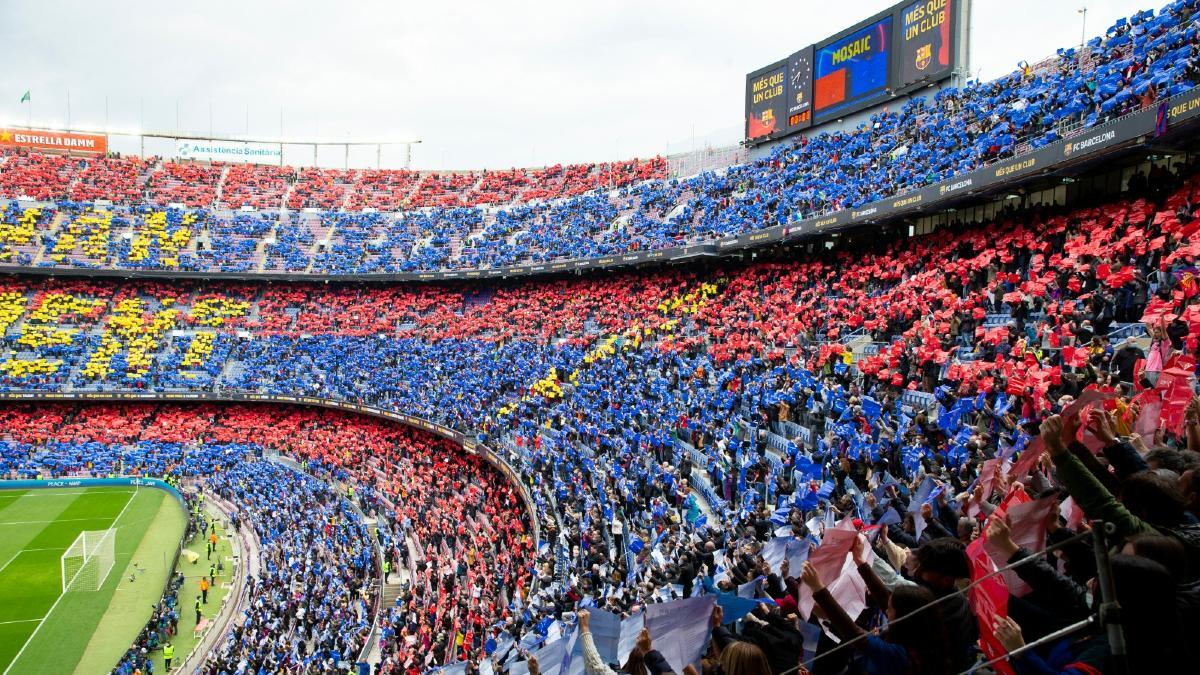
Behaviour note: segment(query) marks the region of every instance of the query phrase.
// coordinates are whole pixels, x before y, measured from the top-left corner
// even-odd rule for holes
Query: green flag
[[[29,101],[31,100],[30,91],[31,90],[27,90],[22,97],[21,96],[20,103],[30,102]]]

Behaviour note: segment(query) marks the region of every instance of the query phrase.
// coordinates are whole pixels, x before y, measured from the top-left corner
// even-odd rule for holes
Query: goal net
[[[92,531],[82,531],[63,555],[61,559],[62,591],[95,591],[100,589],[114,565],[115,561],[114,549],[115,529]]]

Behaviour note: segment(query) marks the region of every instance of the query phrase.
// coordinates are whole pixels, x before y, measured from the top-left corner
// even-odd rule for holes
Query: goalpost
[[[115,539],[115,530],[110,528],[105,530],[82,531],[61,558],[62,593],[70,590],[83,591],[96,591],[100,589],[111,571],[115,563],[114,543]]]

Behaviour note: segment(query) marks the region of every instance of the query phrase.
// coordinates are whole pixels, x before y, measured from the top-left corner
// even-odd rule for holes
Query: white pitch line
[[[3,566],[0,566],[0,572],[1,572],[18,557],[24,552],[22,550],[13,555]]]
[[[41,621],[43,619],[29,619],[25,620],[17,620],[0,622],[0,625],[16,624],[23,623],[33,622],[37,621]]]
[[[65,551],[65,548],[41,548],[39,549],[23,549],[19,551],[0,567],[0,573],[18,557],[23,553],[29,551],[61,550]],[[136,494],[136,491],[122,491],[120,492],[80,493],[76,492],[54,493],[49,494],[66,495],[73,495],[80,497],[90,494]],[[24,524],[46,524],[57,521],[28,521]],[[32,496],[42,496],[47,492],[35,495],[27,494],[18,496],[17,500]],[[0,522],[0,525],[14,525],[23,523],[8,523]],[[78,520],[94,520],[92,519],[75,519]],[[98,520],[102,518],[94,518]]]
[[[18,662],[24,652],[43,626],[45,621],[54,611],[66,593],[60,593],[58,597],[44,616],[38,620],[38,624],[1,675],[7,675]],[[117,523],[126,511],[133,501],[134,497],[130,497],[124,507],[113,520],[110,524],[109,529],[115,528]],[[135,490],[128,493],[136,495]],[[87,519],[77,519],[80,520],[89,520]]]
[[[106,518],[101,516],[101,517],[84,518],[64,519],[39,520],[29,521],[16,521],[0,522],[0,526],[22,525],[37,524],[48,524],[60,522],[79,522],[88,521],[105,520]]]
[[[35,492],[32,491],[22,495],[18,495],[17,499],[40,497],[63,496],[75,496],[79,497],[105,495],[118,494],[135,494],[137,490],[108,490],[91,493],[63,492],[58,492],[39,490]],[[4,496],[3,488],[0,488],[0,496]]]
[[[5,562],[3,566],[0,566],[0,573],[17,558],[22,554],[28,551],[62,550],[65,551],[65,548],[40,548],[38,549],[22,549],[12,556],[9,560]]]

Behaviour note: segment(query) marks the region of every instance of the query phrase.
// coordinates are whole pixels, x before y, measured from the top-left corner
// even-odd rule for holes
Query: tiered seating
[[[275,232],[275,241],[266,245],[264,271],[275,271],[304,272],[310,263],[310,252],[316,240],[315,236],[309,224],[313,221],[295,215],[280,217]]]
[[[26,197],[38,200],[62,200],[68,197],[71,183],[74,179],[80,160],[63,156],[26,153],[5,153],[4,162],[0,167],[0,193],[9,198]]]
[[[408,206],[408,199],[420,180],[420,175],[415,172],[403,170],[364,169],[357,172],[357,178],[346,205],[347,210],[358,211],[367,208],[390,212],[402,210]]]
[[[911,491],[899,512],[920,514],[923,474],[940,474],[948,499],[917,523],[915,515],[889,527],[890,539],[918,549],[1010,496],[988,473],[1032,441],[1027,424],[1065,408],[1072,397],[1120,395],[1117,424],[1165,432],[1186,444],[1177,378],[1186,377],[1199,328],[1200,292],[1186,270],[1200,256],[1193,207],[1200,183],[1192,178],[1156,204],[1141,197],[1068,213],[1003,214],[997,223],[961,224],[932,236],[862,243],[808,258],[709,271],[619,275],[582,282],[397,287],[253,286],[146,283],[107,287],[63,280],[26,288],[14,280],[2,297],[7,326],[2,386],[51,389],[95,383],[136,388],[254,391],[361,401],[414,414],[463,430],[502,450],[531,487],[547,545],[538,552],[539,579],[580,597],[623,589],[622,611],[658,596],[697,593],[698,579],[670,576],[671,555],[695,565],[688,538],[711,541],[710,525],[751,527],[776,517],[756,538],[772,547],[771,529],[788,526],[800,536],[822,536],[821,527],[803,524],[824,513],[874,522],[888,511],[880,496],[860,499],[888,479]],[[406,483],[403,500],[417,551],[440,561],[416,571],[419,589],[403,600],[404,612],[443,607],[408,629],[421,648],[395,646],[395,661],[433,665],[472,654],[501,635],[489,628],[503,603],[448,612],[444,585],[426,572],[462,553],[456,500],[442,501],[444,520],[404,503],[428,503]],[[1144,367],[1128,356],[1131,345],[1091,341],[1126,320],[1156,323],[1169,311],[1167,337],[1150,343]],[[1008,480],[1051,478],[1018,453]],[[1128,406],[1139,381],[1164,405]],[[499,578],[493,592],[522,598],[520,577]],[[188,325],[204,329],[168,345],[168,330]],[[68,326],[36,325],[28,306],[40,317],[72,317]],[[508,626],[537,644],[548,628]],[[464,635],[462,651],[436,639],[441,632]],[[1155,285],[1154,301],[1138,300],[1133,293],[1142,283]],[[419,462],[400,471],[405,478],[422,471]],[[1013,324],[988,322],[1003,313]],[[869,353],[854,341],[877,343]]]
[[[294,171],[291,167],[251,164],[235,164],[230,166],[223,187],[221,200],[224,205],[235,209],[248,206],[257,209],[277,209],[282,205],[283,197],[289,185],[295,179]]]
[[[110,254],[111,250],[114,219],[114,211],[102,208],[89,208],[68,213],[63,224],[59,227],[57,232],[43,237],[47,260],[42,264],[97,268],[110,265],[112,259]]]
[[[313,170],[294,193],[293,204],[319,203],[329,208],[433,209],[422,217],[434,222],[463,220],[457,209],[482,204],[508,205],[495,214],[478,213],[472,244],[453,236],[430,244],[406,240],[381,261],[367,252],[348,263],[288,261],[289,270],[400,271],[474,268],[655,249],[723,237],[898,195],[1045,144],[1153,104],[1192,87],[1200,77],[1194,49],[1199,35],[1189,22],[1192,2],[1183,0],[1156,14],[1143,12],[1119,23],[1087,44],[1087,59],[1068,49],[1037,70],[1015,72],[995,81],[940,91],[932,100],[913,98],[897,110],[880,113],[857,129],[815,135],[776,147],[764,158],[722,171],[668,180],[662,159],[481,173],[426,173],[363,171],[349,175]],[[232,167],[224,192],[226,204],[276,208],[294,173],[289,167]],[[54,198],[71,179],[71,163],[17,156],[5,163],[9,192],[32,184],[44,196]],[[211,204],[211,191],[171,196],[179,187],[172,176],[203,170],[168,163],[150,179],[151,200],[182,199],[191,204]],[[183,177],[200,185],[212,183],[212,174]],[[527,205],[561,197],[567,200],[550,208]],[[338,199],[350,183],[349,198]]]
[[[36,207],[22,208],[15,202],[6,204],[0,201],[0,261],[12,262],[24,266],[30,265],[34,258],[42,236],[55,216],[56,211]]]
[[[164,162],[159,170],[151,174],[148,185],[149,203],[161,206],[178,203],[190,207],[205,207],[212,206],[216,198],[217,187],[225,165],[218,163],[208,164],[169,162]]]
[[[477,205],[494,205],[509,204],[517,200],[537,179],[524,170],[513,169],[508,171],[484,171],[475,186],[465,196],[466,203]]]
[[[449,443],[393,423],[344,413],[262,406],[60,406],[0,408],[7,439],[0,441],[0,475],[104,475],[123,466],[126,473],[203,479],[203,488],[236,506],[240,522],[254,530],[265,550],[263,574],[252,583],[249,622],[239,622],[210,658],[203,672],[215,672],[244,658],[270,670],[356,658],[367,637],[374,598],[361,593],[377,575],[374,546],[363,523],[329,484],[288,468],[254,458],[265,449],[288,454],[324,481],[351,481],[363,511],[380,519],[380,549],[394,570],[411,576],[409,589],[386,617],[387,637],[382,649],[388,669],[411,663],[442,665],[455,650],[443,631],[462,631],[468,636],[459,654],[481,655],[486,628],[512,615],[500,598],[529,588],[533,542],[515,490],[488,464],[457,451]],[[284,614],[294,601],[275,592],[290,585],[279,575],[295,575],[298,584],[308,572],[323,579],[304,596],[306,608],[334,638],[296,656],[291,647],[309,628],[275,631],[276,646],[239,639]],[[319,550],[317,557],[303,555],[305,570],[280,562],[303,551]],[[442,568],[461,565],[464,571],[448,584],[440,578]],[[430,642],[415,650],[413,640]],[[440,599],[439,611],[425,614]]]
[[[941,90],[931,99],[915,97],[853,129],[820,133],[773,147],[767,156],[748,163],[679,179],[668,179],[664,159],[481,172],[443,172],[302,170],[256,165],[232,165],[221,191],[223,205],[278,209],[290,187],[289,208],[429,210],[410,216],[453,228],[471,219],[471,229],[426,241],[397,237],[381,249],[371,250],[371,243],[391,237],[392,220],[377,221],[377,230],[357,232],[353,251],[317,260],[296,258],[310,253],[289,251],[287,263],[271,267],[290,271],[401,272],[475,268],[609,255],[672,247],[746,232],[864,204],[902,194],[1055,141],[1126,114],[1153,106],[1200,83],[1199,34],[1191,22],[1192,0],[1178,0],[1157,14],[1144,12],[1118,22],[1088,44],[1083,56],[1071,48],[1033,69],[1020,70],[994,81]],[[111,183],[114,201],[126,202],[142,191],[129,160],[117,160],[117,179],[107,163],[12,154],[0,167],[0,194],[55,199],[100,196]],[[212,206],[223,167],[168,162],[152,173],[145,191],[153,204],[182,202],[190,206]],[[214,250],[212,257],[220,270],[225,250]],[[237,248],[228,254],[237,259],[245,252]]]
[[[120,251],[123,266],[154,268],[179,268],[181,253],[187,250],[196,233],[197,221],[201,214],[170,209],[163,211],[152,211],[142,214],[141,222],[136,224],[128,241],[128,248]]]
[[[291,209],[315,208],[334,210],[341,208],[348,195],[355,186],[360,172],[311,167],[299,170],[298,178],[287,200],[286,206]]]
[[[229,272],[240,272],[255,271],[258,263],[260,245],[269,249],[270,245],[262,243],[274,229],[277,221],[282,217],[272,213],[237,213],[227,218],[213,218],[207,224],[208,241],[196,251],[194,258],[183,264],[186,269],[199,270],[212,269]],[[208,215],[201,212],[202,217]]]
[[[117,158],[98,158],[79,161],[83,168],[78,173],[78,179],[71,185],[69,197],[72,201],[93,201],[102,199],[124,204],[131,204],[143,201],[146,174],[151,165],[150,161],[134,157],[121,157]]]
[[[536,547],[487,511],[491,494],[516,518],[514,494],[471,471],[469,457],[440,452],[396,458],[399,529],[412,533],[416,589],[388,614],[388,668],[416,670],[491,653],[503,664],[528,649],[554,665],[570,659],[564,612],[587,604],[652,620],[658,602],[679,597],[723,600],[713,622],[727,625],[771,597],[749,625],[712,631],[724,648],[734,638],[759,644],[779,672],[796,666],[806,642],[832,660],[836,641],[863,651],[867,670],[961,672],[1089,616],[1081,585],[1094,574],[1094,554],[1068,545],[1089,536],[1084,517],[1109,520],[1118,592],[1131,609],[1129,649],[1149,672],[1195,656],[1174,630],[1199,618],[1184,602],[1200,573],[1199,486],[1200,402],[1192,396],[1200,334],[1198,179],[1157,170],[1132,178],[1124,198],[1098,207],[1003,209],[987,222],[956,223],[926,236],[845,237],[827,251],[779,253],[777,258],[566,281],[541,280],[430,286],[171,284],[12,280],[0,292],[0,388],[52,390],[86,387],[248,392],[333,398],[404,412],[453,428],[500,451],[530,490],[543,537]],[[1149,86],[1169,94],[1194,75],[1195,2],[1175,2],[1160,16],[1140,13],[1095,42],[1086,73],[1065,53],[1059,66],[909,104],[858,130],[817,137],[730,172],[588,194],[558,203],[521,205],[489,215],[471,208],[289,219],[279,224],[268,264],[330,272],[439,266],[603,254],[741,231],[801,212],[851,205],[920,185],[1146,104]],[[1108,667],[1107,645],[1099,631],[1011,659],[1029,672]],[[416,200],[461,203],[472,189],[496,195],[505,182],[424,176]],[[41,326],[32,316],[38,293],[56,293],[79,317],[68,327]],[[1062,566],[1014,576],[989,573],[1049,547]],[[207,328],[176,342],[163,337],[190,317]],[[543,592],[528,596],[529,558]],[[878,638],[858,626],[880,625],[886,610],[892,618]],[[908,615],[938,598],[942,611]],[[694,620],[703,635],[709,626],[704,605]],[[427,491],[413,476],[440,477]]]
[[[467,205],[465,196],[481,177],[472,172],[452,173],[431,172],[423,175],[414,192],[407,201],[407,208],[436,207],[449,208]]]

